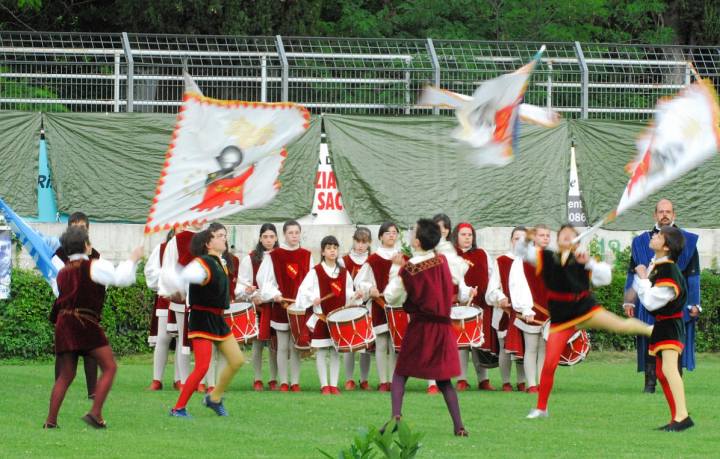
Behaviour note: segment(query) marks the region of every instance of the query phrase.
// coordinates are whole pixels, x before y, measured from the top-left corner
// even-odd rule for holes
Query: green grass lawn
[[[109,426],[106,431],[91,430],[79,419],[91,406],[85,396],[85,383],[81,368],[60,412],[60,430],[42,431],[53,378],[52,362],[0,363],[3,395],[0,399],[0,457],[217,457],[319,457],[318,447],[334,454],[342,447],[348,446],[359,426],[379,426],[390,417],[390,394],[374,392],[345,392],[340,396],[321,396],[313,359],[304,362],[302,370],[303,393],[253,392],[251,365],[242,368],[225,399],[230,416],[221,419],[200,404],[201,397],[195,394],[188,407],[193,419],[169,418],[168,411],[179,394],[171,389],[152,393],[145,390],[151,379],[150,355],[121,359],[115,384],[107,401],[104,414]],[[411,380],[405,397],[404,416],[413,430],[425,433],[419,457],[464,457],[711,457],[718,453],[720,425],[720,398],[716,376],[720,375],[720,355],[699,355],[699,368],[685,376],[688,407],[697,426],[681,434],[653,431],[670,417],[661,391],[653,395],[641,394],[642,375],[635,373],[633,354],[591,353],[588,360],[572,368],[559,368],[549,407],[550,419],[524,420],[536,397],[521,393],[461,392],[459,401],[470,438],[455,438],[442,396],[425,395],[425,381]],[[492,384],[500,385],[498,370],[491,370]],[[173,374],[169,365],[167,375]]]

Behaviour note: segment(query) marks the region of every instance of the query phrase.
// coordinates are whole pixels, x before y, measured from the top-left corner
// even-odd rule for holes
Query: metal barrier
[[[517,69],[529,60],[543,43],[533,42],[497,42],[424,39],[393,39],[203,36],[118,33],[114,34],[0,32],[0,109],[19,110],[97,112],[176,112],[183,90],[182,70],[186,67],[206,95],[216,98],[271,102],[291,101],[303,104],[315,113],[418,115],[445,112],[416,106],[417,94],[428,83],[470,95],[480,82]],[[526,95],[527,102],[554,108],[568,118],[648,119],[658,98],[673,94],[699,76],[710,78],[717,85],[720,81],[720,47],[696,47],[657,45],[582,44],[578,42],[548,43],[542,64],[532,76]]]

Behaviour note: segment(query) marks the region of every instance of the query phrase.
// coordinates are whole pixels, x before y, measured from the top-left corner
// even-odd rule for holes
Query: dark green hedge
[[[43,278],[34,271],[14,269],[12,273],[11,298],[0,302],[0,358],[32,358],[45,357],[52,354],[54,334],[54,329],[48,318],[54,297],[51,290]],[[138,269],[138,283],[125,289],[112,287],[108,289],[102,323],[115,354],[132,354],[149,352],[147,340],[153,300],[153,294],[145,285],[142,269]]]
[[[12,274],[11,299],[0,302],[0,358],[33,358],[46,357],[52,354],[53,328],[47,318],[53,301],[52,292],[44,280],[33,271],[15,269]],[[142,269],[138,269],[138,282],[130,288],[109,288],[102,322],[113,349],[118,355],[150,352],[147,342],[153,295],[145,285]],[[703,310],[698,323],[696,346],[699,352],[720,351],[720,275],[706,269],[701,276]],[[625,276],[624,270],[616,269],[611,285],[595,290],[596,298],[608,309],[622,316],[623,291]],[[598,350],[634,350],[634,337],[592,331],[592,346]],[[623,266],[625,262],[620,253],[615,266]]]

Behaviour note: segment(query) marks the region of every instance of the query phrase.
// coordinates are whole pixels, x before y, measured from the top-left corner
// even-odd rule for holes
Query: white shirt
[[[633,283],[633,288],[637,293],[641,303],[649,311],[654,311],[663,307],[676,298],[676,292],[672,287],[664,286],[653,286],[649,279],[641,279],[635,275]],[[668,257],[663,257],[657,260],[653,259],[648,268],[648,273],[652,272],[656,265],[668,261]]]
[[[370,290],[373,288],[377,288],[377,282],[371,267],[368,263],[365,263],[357,274],[354,280],[355,289],[363,293],[363,301],[367,301],[370,297]],[[389,248],[381,246],[377,249],[375,253],[382,258],[386,260],[391,260],[398,251],[396,248]],[[395,272],[396,275],[399,270],[399,266],[395,265],[392,265],[390,271],[390,277]],[[400,303],[392,303],[388,302],[394,305]]]
[[[261,295],[260,294],[259,290],[255,290],[254,294],[248,295],[245,290],[249,286],[257,287],[257,282],[253,283],[253,269],[251,257],[249,254],[242,258],[238,271],[238,276],[234,294],[236,298],[242,301],[250,301],[253,297]],[[266,251],[263,254],[263,262],[270,257],[270,253]],[[259,276],[259,268],[258,270],[258,278]]]
[[[97,283],[106,286],[113,286],[124,287],[129,286],[135,283],[136,277],[137,262],[130,260],[126,260],[120,263],[116,267],[109,261],[102,259],[95,259],[91,261],[90,270],[90,278]],[[82,260],[89,260],[88,256],[84,254],[73,254],[68,257],[69,261]]]
[[[315,299],[321,298],[319,281],[316,270],[313,268],[308,273],[299,287],[296,306],[306,309],[312,306],[314,314],[322,314],[322,309],[321,305],[313,305]],[[345,305],[353,304],[357,304],[357,300],[353,298],[355,292],[354,291],[352,279],[348,272],[345,282]],[[327,275],[331,278],[335,279],[339,276],[340,266],[336,264],[335,267],[329,267],[325,262],[321,262],[321,266]]]
[[[612,276],[612,268],[608,263],[597,261],[593,257],[589,257],[589,261],[584,266],[586,271],[591,271],[591,281],[594,286],[599,287],[610,284]],[[534,266],[538,265],[537,264],[538,251],[534,244],[523,241],[518,241],[515,246],[515,254]]]
[[[160,252],[161,244],[158,244],[151,253],[145,264],[144,271],[147,287],[157,293],[161,269],[160,258]]]

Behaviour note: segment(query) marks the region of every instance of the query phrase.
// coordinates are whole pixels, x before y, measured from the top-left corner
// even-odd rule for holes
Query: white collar
[[[69,256],[68,255],[68,260],[70,261],[74,261],[82,259],[84,260],[88,260],[89,258],[89,256],[85,254],[76,253]]]
[[[293,247],[288,245],[288,244],[284,242],[280,244],[280,248],[290,251],[296,250],[302,247],[299,245]]]
[[[376,251],[377,254],[383,258],[387,260],[390,260],[397,251],[396,247],[391,248],[387,248],[382,246],[380,246]]]
[[[504,255],[514,260],[516,257],[516,255],[511,251],[509,251],[504,254]]]
[[[359,265],[364,264],[368,257],[368,252],[362,253],[363,254],[358,253],[353,250],[352,249],[349,253],[349,257],[350,257],[352,261]]]
[[[333,267],[328,266],[325,262],[326,261],[322,261],[321,264],[322,268],[323,268],[327,275],[334,278],[338,276],[340,271],[340,265],[336,262],[335,266]]]
[[[416,264],[430,259],[437,255],[433,250],[429,251],[419,250],[417,251],[413,251],[413,257],[408,261],[411,263]]]

